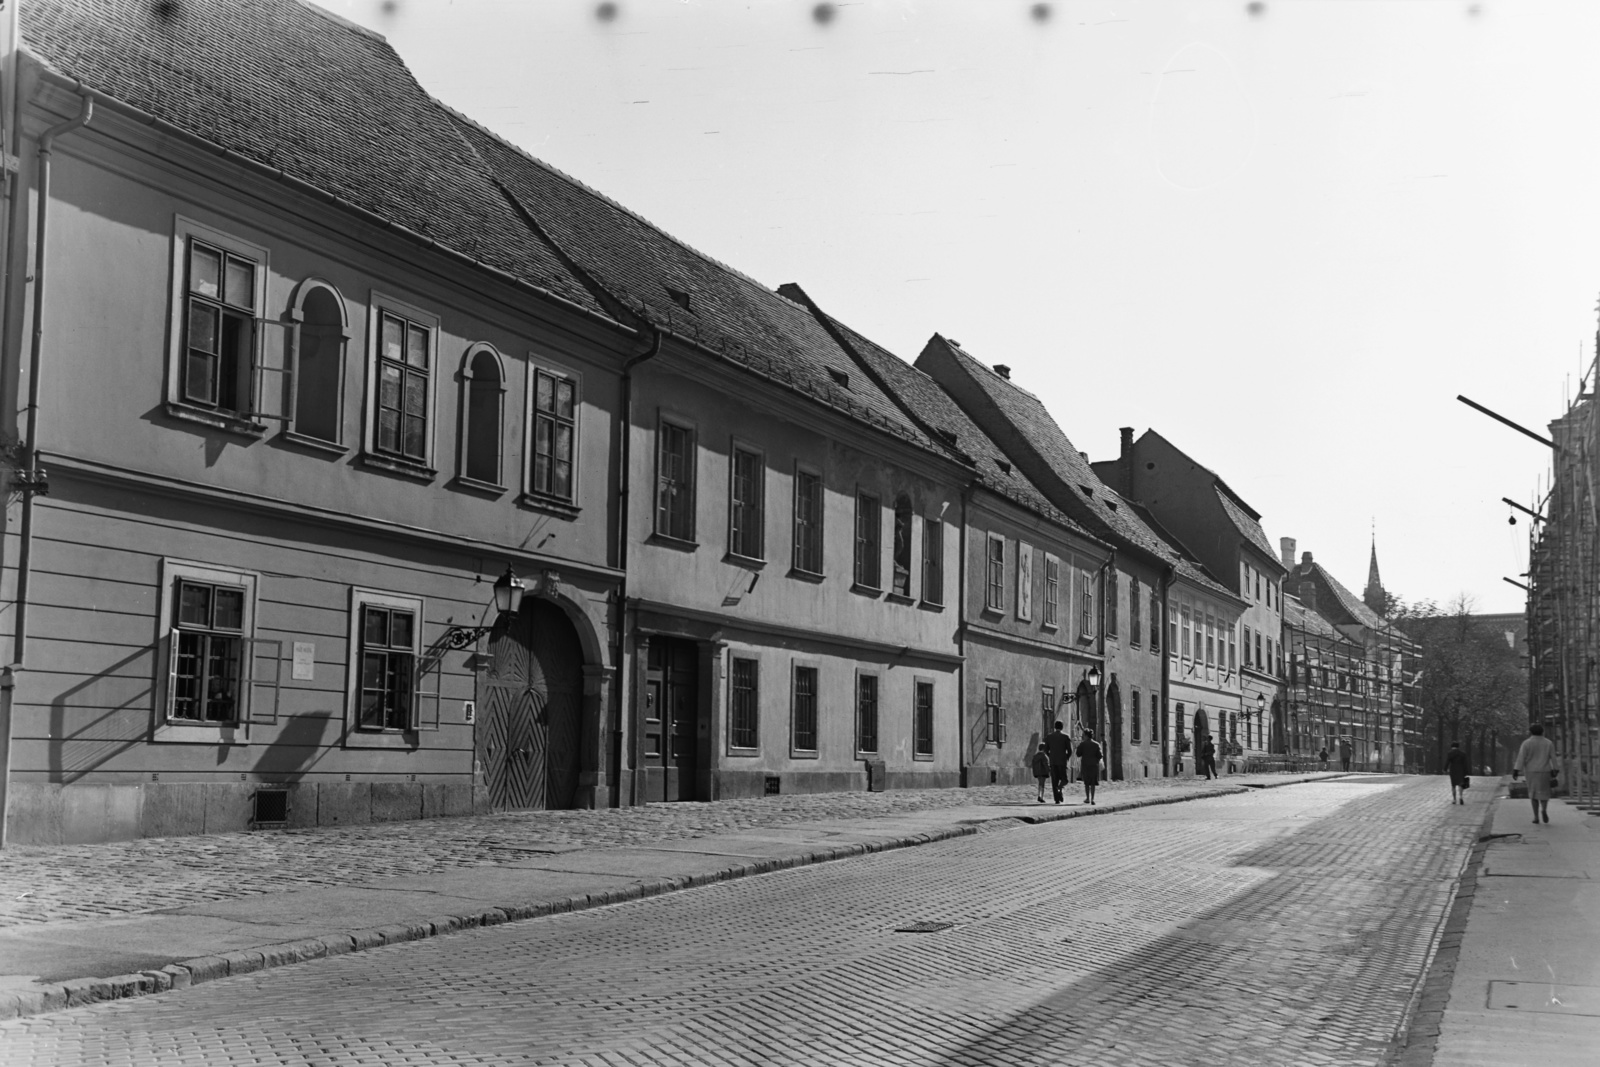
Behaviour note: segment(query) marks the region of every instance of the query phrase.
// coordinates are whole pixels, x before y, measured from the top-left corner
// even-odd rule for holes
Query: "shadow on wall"
[[[1053,895],[1028,909],[1028,922],[986,923],[972,931],[985,939],[987,959],[1014,961],[985,976],[996,991],[991,1003],[1017,1003],[1001,990],[1055,986],[1051,994],[988,1024],[986,1032],[947,1052],[940,1062],[953,1066],[994,1061],[1093,1065],[1124,1058],[1130,1049],[1187,1062],[1212,1062],[1217,1049],[1242,1047],[1241,1015],[1268,1012],[1288,1022],[1271,1024],[1270,1044],[1257,1053],[1278,1064],[1332,1059],[1380,1062],[1403,1016],[1436,925],[1418,918],[1442,910],[1461,857],[1456,849],[1416,846],[1439,840],[1437,808],[1406,811],[1380,786],[1296,831],[1236,858],[1220,872],[1204,862],[1219,843],[1208,835],[1168,851],[1154,872],[1144,858],[1131,858],[1091,885]],[[1442,819],[1466,848],[1482,815],[1475,809],[1454,809]],[[1175,922],[1145,902],[1163,896],[1192,916]],[[1413,825],[1413,832],[1395,833],[1396,823]]]

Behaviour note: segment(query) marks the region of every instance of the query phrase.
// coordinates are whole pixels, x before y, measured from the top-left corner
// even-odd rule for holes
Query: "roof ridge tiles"
[[[384,34],[345,18],[332,11],[319,6],[311,0],[293,0],[302,7],[320,16],[337,23],[349,30],[370,37],[393,49]]]

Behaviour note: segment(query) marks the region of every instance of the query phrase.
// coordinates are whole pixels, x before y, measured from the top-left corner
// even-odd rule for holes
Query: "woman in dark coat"
[[[1098,782],[1102,751],[1101,746],[1094,740],[1092,730],[1086,728],[1083,732],[1083,740],[1077,747],[1075,753],[1080,763],[1080,776],[1086,791],[1086,803],[1093,805],[1096,803],[1094,794]]]
[[[1468,786],[1468,774],[1469,766],[1467,754],[1461,750],[1458,742],[1452,742],[1445,759],[1445,768],[1450,778],[1452,794],[1452,803],[1464,804],[1464,793]]]

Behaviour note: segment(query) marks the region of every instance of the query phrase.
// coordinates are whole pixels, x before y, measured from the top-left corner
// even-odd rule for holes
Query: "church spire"
[[[1375,520],[1374,523],[1368,580],[1363,595],[1363,601],[1375,614],[1384,615],[1387,597],[1381,581],[1376,553],[1375,534]]]

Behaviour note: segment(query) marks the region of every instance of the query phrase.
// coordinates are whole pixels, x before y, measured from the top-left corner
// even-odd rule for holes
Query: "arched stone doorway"
[[[1107,749],[1106,757],[1111,781],[1124,779],[1123,746],[1124,720],[1120,689],[1114,680],[1109,688],[1106,700],[1107,712],[1109,720],[1107,735],[1101,738]]]
[[[552,601],[527,597],[518,615],[502,617],[489,636],[489,659],[480,690],[482,708],[475,730],[475,747],[491,806],[496,810],[562,808],[575,807],[579,781],[583,727],[585,660],[579,635],[563,610]]]

